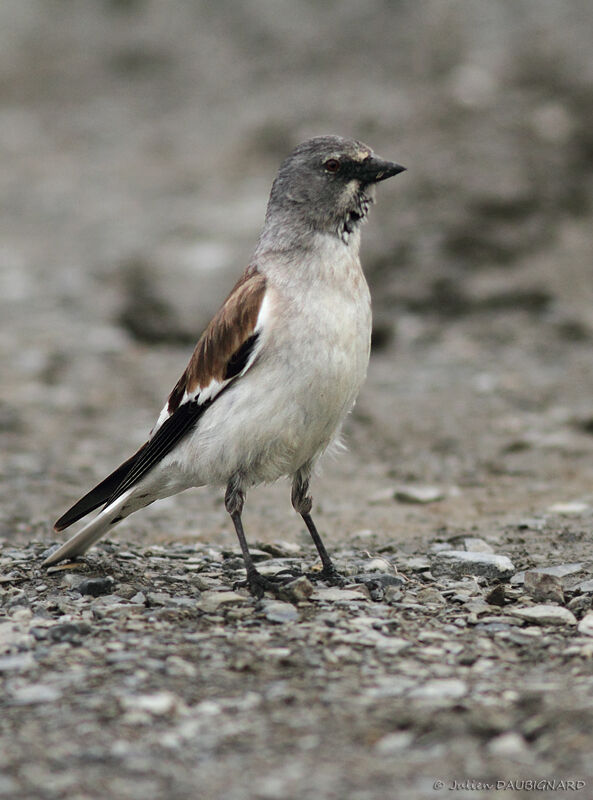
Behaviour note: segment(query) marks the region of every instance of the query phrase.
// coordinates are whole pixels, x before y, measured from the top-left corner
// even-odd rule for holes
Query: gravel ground
[[[433,798],[457,790],[465,797],[593,797],[593,537],[593,413],[591,237],[593,75],[590,54],[593,20],[589,2],[556,3],[539,0],[316,4],[253,0],[246,3],[120,0],[91,3],[6,0],[0,8],[0,184],[4,206],[0,221],[0,438],[0,798],[188,798],[237,800]],[[302,570],[283,597],[255,600],[236,584],[243,577],[238,547],[218,491],[189,492],[136,514],[77,565],[41,571],[41,556],[56,540],[51,521],[142,443],[202,328],[250,256],[278,161],[298,140],[323,131],[357,136],[410,170],[382,190],[364,235],[364,258],[376,306],[374,345],[368,381],[344,432],[348,450],[326,463],[313,488],[316,521],[348,584],[339,590],[316,579],[316,556],[290,504],[287,483],[254,490],[247,500],[245,523],[262,571]]]

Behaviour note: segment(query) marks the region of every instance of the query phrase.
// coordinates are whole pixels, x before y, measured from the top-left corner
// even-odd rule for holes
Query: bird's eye
[[[341,165],[339,160],[334,158],[329,158],[324,164],[325,170],[330,173],[337,173],[339,170]]]

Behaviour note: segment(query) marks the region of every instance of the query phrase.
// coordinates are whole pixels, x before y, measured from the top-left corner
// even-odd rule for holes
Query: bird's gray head
[[[374,198],[374,186],[379,182],[404,171],[404,167],[377,157],[369,147],[358,141],[335,136],[323,136],[310,139],[297,146],[281,165],[271,191],[266,218],[267,227],[275,227],[278,234],[279,223],[285,231],[304,235],[316,232],[336,235],[347,242],[349,236],[365,217]]]

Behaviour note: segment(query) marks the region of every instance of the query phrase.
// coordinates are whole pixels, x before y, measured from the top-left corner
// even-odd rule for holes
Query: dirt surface
[[[349,2],[318,5],[305,2],[32,2],[6,1],[0,9],[0,182],[3,210],[0,220],[0,436],[0,796],[34,798],[357,798],[434,798],[450,790],[466,797],[522,797],[530,791],[565,797],[593,797],[593,626],[589,617],[593,588],[593,408],[591,239],[593,70],[590,54],[593,18],[589,2]],[[314,486],[316,520],[349,585],[341,591],[304,579],[283,598],[255,601],[234,585],[241,575],[238,547],[218,491],[200,489],[155,505],[119,526],[117,540],[96,549],[76,570],[42,572],[40,554],[56,540],[50,522],[142,443],[202,328],[251,255],[277,163],[301,138],[328,132],[356,136],[409,171],[383,187],[364,233],[363,258],[376,305],[374,347],[367,383],[345,430],[346,452],[327,460]],[[264,569],[312,569],[315,556],[290,504],[287,484],[251,491],[246,507],[245,526]]]

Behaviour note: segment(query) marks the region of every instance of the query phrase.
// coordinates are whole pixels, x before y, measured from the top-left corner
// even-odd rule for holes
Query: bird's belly
[[[205,413],[194,432],[185,440],[171,459],[171,469],[185,473],[187,485],[224,484],[237,472],[242,473],[246,485],[269,482],[294,473],[303,465],[316,459],[335,438],[345,417],[351,409],[365,376],[368,362],[370,334],[370,309],[354,307],[348,315],[340,312],[293,332],[288,324],[260,363],[254,364],[250,370],[220,396]]]

